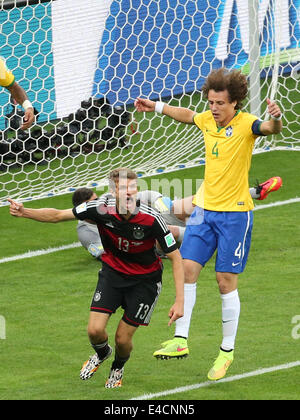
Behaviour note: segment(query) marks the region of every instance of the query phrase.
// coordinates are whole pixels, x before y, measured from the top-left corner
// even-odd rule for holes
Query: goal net
[[[259,138],[255,145],[254,153],[277,149],[300,150],[299,102],[300,50],[300,0],[136,0],[32,0],[7,0],[1,3],[0,22],[1,55],[17,81],[25,90],[38,113],[35,124],[25,132],[19,129],[23,114],[22,108],[14,104],[7,90],[3,88],[0,97],[0,205],[7,205],[7,196],[24,201],[69,192],[81,186],[97,187],[103,185],[110,170],[124,165],[138,172],[141,177],[204,164],[204,146],[201,133],[196,127],[175,122],[164,116],[153,113],[136,113],[133,104],[137,97],[144,97],[190,108],[201,113],[207,105],[201,94],[201,88],[208,73],[213,69],[223,66],[229,69],[240,68],[249,78],[249,94],[244,109],[266,119],[266,98],[276,99],[282,109],[284,129],[280,135]]]

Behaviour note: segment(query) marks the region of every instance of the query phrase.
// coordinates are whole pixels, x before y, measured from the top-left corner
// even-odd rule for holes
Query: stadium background
[[[80,0],[61,0],[1,11],[0,16],[1,32],[0,37],[1,55],[7,59],[7,64],[28,93],[30,99],[41,113],[40,120],[45,121],[66,116],[80,107],[80,102],[92,96],[106,96],[112,104],[119,105],[129,104],[139,95],[156,99],[199,90],[211,67],[243,67],[248,61],[249,39],[247,39],[248,15],[247,2],[218,0],[187,0],[135,1],[132,8],[130,0],[86,0],[83,5]],[[300,0],[289,0],[282,3],[289,6],[287,14],[284,8],[282,37],[280,46],[292,51],[300,46],[299,8]],[[272,40],[270,36],[270,28],[266,27],[262,34],[261,56],[265,55]],[[261,0],[260,20],[266,16],[266,9],[271,0]],[[222,24],[229,17],[228,33],[220,33]],[[8,97],[1,93],[0,106],[7,105]],[[283,71],[288,73],[292,69],[287,64]],[[3,116],[0,121],[0,128],[4,127]],[[233,5],[226,9],[228,2]],[[240,36],[235,38],[235,30]],[[289,27],[295,28],[291,33]]]

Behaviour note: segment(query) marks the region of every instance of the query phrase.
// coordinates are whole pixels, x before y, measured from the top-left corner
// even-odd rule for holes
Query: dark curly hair
[[[229,72],[226,68],[221,68],[212,71],[208,76],[202,88],[203,93],[206,98],[208,97],[208,93],[211,89],[217,92],[228,90],[230,102],[238,101],[234,109],[242,109],[242,102],[247,95],[248,89],[246,76],[242,74],[240,70],[235,69]]]

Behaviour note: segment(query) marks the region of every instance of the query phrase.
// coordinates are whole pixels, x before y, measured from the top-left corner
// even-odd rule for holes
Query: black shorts
[[[146,276],[128,276],[111,269],[103,263],[103,267],[99,274],[99,280],[93,298],[91,305],[91,311],[106,313],[110,314],[114,313],[120,307],[124,308],[123,321],[130,325],[137,327],[140,325],[148,326],[149,322],[161,291],[162,283],[162,271],[157,271]]]

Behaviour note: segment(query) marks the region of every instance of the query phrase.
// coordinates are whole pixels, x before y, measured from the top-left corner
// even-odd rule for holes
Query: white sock
[[[260,193],[258,193],[256,192],[256,188],[254,187],[252,187],[248,190],[250,190],[250,194],[252,198],[256,199],[260,197]]]
[[[240,301],[237,289],[227,294],[221,294],[222,304],[222,314],[223,336],[223,340],[221,346],[222,349],[226,350],[230,350],[234,349],[235,340],[238,326],[240,310]]]
[[[175,336],[179,336],[183,337],[188,338],[189,330],[191,319],[193,308],[195,304],[196,300],[196,291],[197,283],[190,284],[186,283],[184,286],[184,316],[176,320]]]

